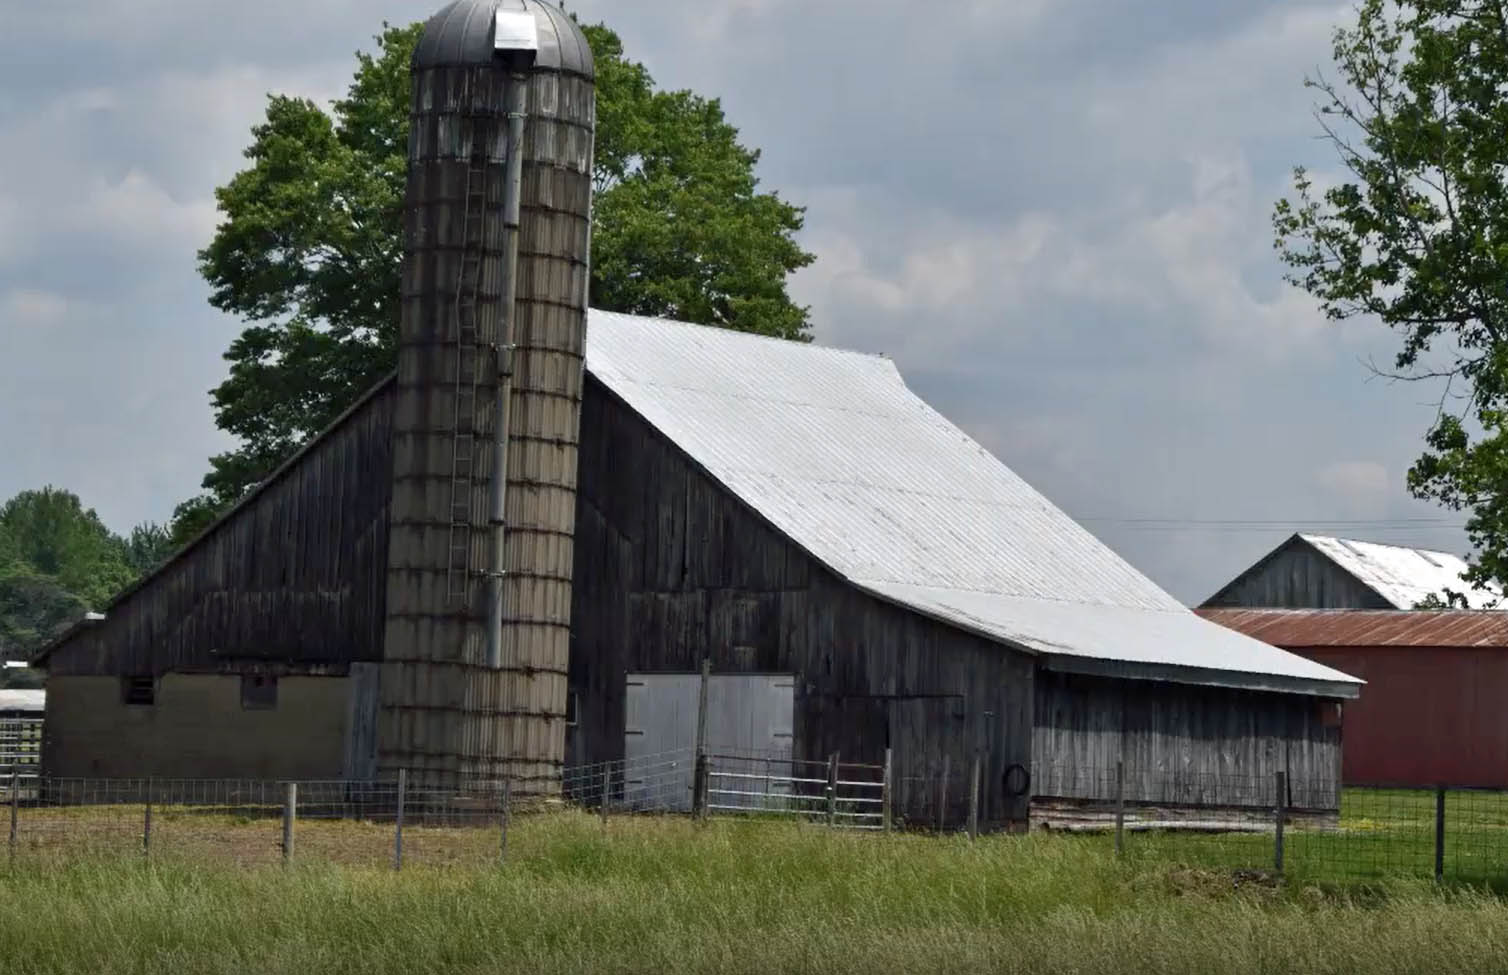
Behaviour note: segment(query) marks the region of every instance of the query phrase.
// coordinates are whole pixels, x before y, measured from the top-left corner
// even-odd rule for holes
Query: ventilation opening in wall
[[[266,710],[275,709],[277,705],[277,680],[276,676],[258,675],[243,675],[241,679],[241,705],[244,710]]]
[[[155,680],[151,675],[145,676],[129,676],[123,677],[121,683],[123,703],[128,706],[153,706],[155,702]]]

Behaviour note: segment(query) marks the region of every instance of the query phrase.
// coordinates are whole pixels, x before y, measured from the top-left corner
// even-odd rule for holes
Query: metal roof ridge
[[[843,347],[818,344],[809,337],[801,339],[792,339],[739,329],[725,325],[712,325],[684,321],[657,315],[647,315],[598,309],[589,309],[589,327],[591,317],[611,316],[641,323],[648,323],[716,333],[720,338],[731,337],[768,342],[820,351],[826,353],[874,359],[894,365],[894,360],[885,353],[878,353]]]

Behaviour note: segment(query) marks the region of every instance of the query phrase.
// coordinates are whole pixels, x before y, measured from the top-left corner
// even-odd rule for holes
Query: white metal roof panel
[[[1473,589],[1461,576],[1469,568],[1463,558],[1442,552],[1308,534],[1302,534],[1302,538],[1399,609],[1412,609],[1429,595],[1439,596],[1445,588],[1464,594],[1470,609],[1495,608],[1499,593]]]
[[[587,365],[590,372],[712,475],[794,541],[850,582],[893,601],[996,639],[1043,653],[1173,667],[1193,667],[1312,680],[1356,682],[1346,676],[1202,620],[1146,578],[909,390],[891,361],[880,357],[668,321],[592,311],[588,328]]]
[[[39,689],[0,689],[0,712],[11,711],[42,712],[45,708],[45,690]]]

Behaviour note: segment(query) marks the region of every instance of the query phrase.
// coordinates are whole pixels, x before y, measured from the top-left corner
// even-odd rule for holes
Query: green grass
[[[1430,879],[1434,876],[1436,797],[1434,791],[1347,789],[1343,795],[1339,827],[1321,828],[1290,826],[1285,835],[1285,874],[1294,881],[1327,885],[1365,884],[1392,878]],[[1462,791],[1447,792],[1444,873],[1446,881],[1508,892],[1508,795]],[[1211,834],[1154,832],[1127,834],[1127,855],[1148,863],[1175,862],[1230,869],[1273,869],[1275,840],[1271,832]],[[1267,817],[1254,811],[1244,818]]]
[[[710,971],[747,972],[1166,972],[1420,972],[1501,970],[1508,958],[1508,904],[1486,894],[1398,880],[1340,893],[1297,882],[1281,887],[1233,882],[1230,873],[1184,867],[1134,849],[1122,862],[1107,855],[1105,837],[992,836],[972,844],[963,837],[856,834],[777,823],[623,817],[604,825],[587,814],[522,817],[510,835],[510,859],[502,870],[478,857],[468,866],[414,866],[398,874],[379,866],[336,865],[310,856],[287,871],[274,865],[244,867],[167,848],[150,863],[127,853],[51,858],[39,847],[0,871],[0,970],[10,973],[49,972],[336,973]],[[359,824],[329,824],[332,836],[350,832],[365,843]],[[255,824],[241,828],[260,846],[268,830]],[[416,830],[415,850],[436,839]]]

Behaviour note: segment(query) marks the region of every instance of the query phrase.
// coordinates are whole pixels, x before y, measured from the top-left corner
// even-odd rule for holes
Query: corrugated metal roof
[[[14,711],[41,712],[45,710],[45,691],[38,689],[0,689],[0,712]]]
[[[1470,609],[1491,608],[1500,596],[1496,594],[1473,589],[1460,577],[1469,568],[1463,558],[1441,552],[1302,533],[1301,537],[1400,610],[1410,610],[1429,595],[1439,595],[1447,588],[1464,594]]]
[[[1302,610],[1259,609],[1209,609],[1197,611],[1202,617],[1267,643],[1290,648],[1330,647],[1508,648],[1508,613],[1493,611]]]
[[[892,362],[884,358],[680,323],[593,311],[589,321],[586,364],[593,375],[773,525],[841,576],[863,589],[966,629],[1062,660],[1077,657],[1135,665],[1210,669],[1355,688],[1348,676],[1204,621],[1138,572],[908,389]]]

